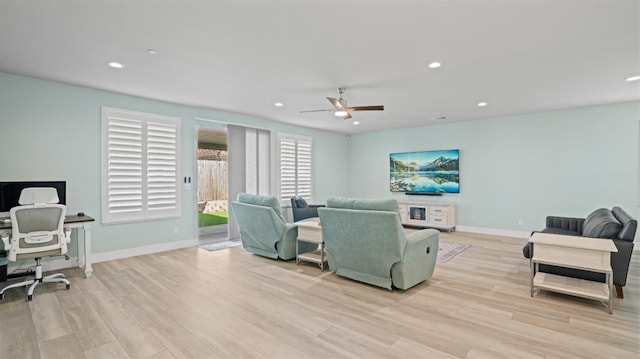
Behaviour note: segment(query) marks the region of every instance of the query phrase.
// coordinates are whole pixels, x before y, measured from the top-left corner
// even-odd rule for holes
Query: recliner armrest
[[[70,243],[71,241],[71,228],[65,227],[64,228],[64,235],[66,243]]]
[[[8,251],[10,247],[9,239],[10,237],[8,232],[2,232],[1,234],[0,232],[0,237],[3,243],[5,252],[6,251]]]
[[[394,263],[392,267],[392,281],[394,286],[400,289],[407,289],[427,279],[432,276],[436,263],[439,240],[439,231],[432,229],[425,229],[408,235],[401,261]]]
[[[288,232],[295,229],[297,233],[297,229],[298,225],[295,223],[289,223],[285,222],[284,225],[284,229],[283,233],[287,233]]]
[[[439,241],[439,237],[437,234],[437,230],[429,229],[425,229],[407,235],[407,243],[404,252],[404,256],[411,252],[413,247],[419,246],[421,242],[426,242],[425,252],[430,254],[433,249],[437,253]]]

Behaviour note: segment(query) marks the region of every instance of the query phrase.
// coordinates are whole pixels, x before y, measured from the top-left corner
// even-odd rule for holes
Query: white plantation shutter
[[[300,196],[309,201],[312,201],[312,165],[311,161],[312,155],[312,139],[308,137],[279,134],[279,163],[280,167],[279,178],[280,199],[282,203],[289,203],[291,197]]]
[[[296,196],[297,192],[296,185],[296,141],[291,139],[284,138],[280,138],[280,194],[280,200],[284,202],[290,198]]]
[[[307,141],[303,140],[297,140],[297,153],[296,160],[297,164],[296,168],[297,188],[297,195],[302,197],[310,201],[312,197],[311,182],[311,139]]]
[[[104,107],[102,114],[102,223],[128,222],[143,220],[176,217],[180,215],[178,159],[179,159],[179,118],[169,117],[109,108]]]
[[[135,216],[140,216],[142,209],[142,126],[141,121],[129,120],[112,116],[108,123],[107,182],[107,195],[106,199],[108,212],[116,214],[131,214]]]
[[[149,213],[149,217],[164,217],[174,215],[178,206],[177,198],[179,183],[178,185],[177,156],[177,128],[176,124],[161,123],[149,120],[147,128],[147,208]]]

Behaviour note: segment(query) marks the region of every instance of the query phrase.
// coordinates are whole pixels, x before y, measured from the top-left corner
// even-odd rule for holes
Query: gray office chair
[[[70,283],[62,273],[51,274],[43,277],[42,273],[41,258],[47,256],[55,256],[67,254],[67,245],[70,241],[70,230],[65,232],[64,223],[66,209],[64,205],[57,204],[59,199],[55,188],[34,188],[25,188],[21,193],[19,200],[20,206],[15,207],[10,210],[10,215],[12,227],[10,239],[8,233],[4,233],[0,236],[8,253],[8,260],[13,261],[25,259],[35,259],[36,263],[34,278],[6,286],[0,292],[0,299],[4,299],[4,292],[9,289],[25,286],[29,286],[27,293],[27,301],[31,301],[36,287],[42,283],[66,283],[66,289],[70,289]]]

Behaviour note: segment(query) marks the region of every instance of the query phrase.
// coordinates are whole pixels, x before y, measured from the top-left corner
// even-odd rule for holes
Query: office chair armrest
[[[7,232],[2,232],[1,234],[0,232],[0,237],[4,245],[4,250],[7,251],[8,251],[10,247],[9,240],[9,233]]]
[[[71,239],[71,228],[65,227],[64,230],[64,235],[66,243],[70,243]]]

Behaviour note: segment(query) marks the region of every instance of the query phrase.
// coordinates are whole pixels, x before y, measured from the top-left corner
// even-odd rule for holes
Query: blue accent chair
[[[300,197],[292,197],[291,200],[292,208],[293,222],[297,222],[309,218],[318,217],[318,208],[325,206],[323,205],[309,205],[304,198]]]
[[[318,209],[327,256],[330,270],[341,276],[388,289],[396,288],[405,290],[419,284],[432,276],[436,263],[439,240],[439,232],[431,228],[415,232],[407,236],[401,224],[397,200],[376,200],[332,197],[328,199],[326,207]]]
[[[296,257],[297,224],[286,223],[282,215],[279,201],[274,197],[240,193],[235,201],[231,203],[233,214],[236,219],[242,244],[246,251],[269,258],[288,260]],[[313,251],[317,249],[317,244],[300,242],[299,247],[300,253]]]

